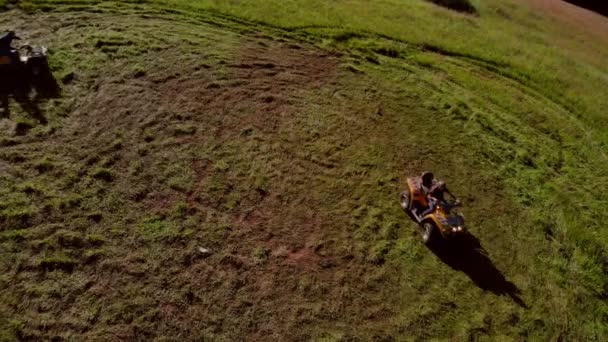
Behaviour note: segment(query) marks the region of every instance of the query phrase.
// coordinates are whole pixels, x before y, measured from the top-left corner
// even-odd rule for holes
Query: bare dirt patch
[[[302,248],[298,250],[290,252],[286,257],[286,263],[293,265],[299,268],[310,269],[315,267],[319,261],[319,259],[312,248]]]

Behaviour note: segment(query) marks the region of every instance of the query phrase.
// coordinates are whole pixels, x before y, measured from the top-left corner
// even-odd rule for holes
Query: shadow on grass
[[[484,290],[493,292],[495,294],[508,296],[516,303],[524,308],[528,308],[524,301],[520,298],[521,292],[516,285],[506,279],[502,272],[497,269],[481,245],[479,240],[471,234],[466,235],[450,241],[438,241],[428,248],[443,262],[455,270],[462,271],[480,288]]]
[[[477,12],[476,8],[471,4],[470,0],[426,0],[440,6],[456,11],[460,12],[473,14]]]
[[[11,97],[19,104],[24,111],[42,124],[46,124],[47,120],[40,109],[39,104],[44,101],[51,98],[56,98],[60,96],[60,88],[56,80],[50,71],[47,70],[34,77],[27,75],[21,75],[17,76],[9,74],[5,79],[0,86],[0,118],[5,117],[10,117],[10,113],[9,102]]]
[[[564,0],[567,2],[575,5],[595,12],[604,16],[608,16],[608,4],[606,1],[588,0]]]

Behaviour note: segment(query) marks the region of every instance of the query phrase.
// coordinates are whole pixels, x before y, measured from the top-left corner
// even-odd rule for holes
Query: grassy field
[[[608,333],[608,233],[603,229],[608,203],[608,119],[603,110],[608,104],[608,31],[605,17],[593,17],[598,27],[579,26],[523,1],[472,1],[476,14],[462,14],[419,0],[281,1],[277,0],[205,1],[0,1],[0,29],[15,28],[28,40],[51,46],[50,65],[62,89],[62,96],[35,103],[45,120],[32,115],[31,104],[10,100],[10,114],[0,121],[0,340],[310,340],[339,341],[452,339],[457,340],[606,340]],[[474,245],[430,250],[423,245],[416,227],[399,208],[397,198],[407,175],[431,169],[462,199]]]

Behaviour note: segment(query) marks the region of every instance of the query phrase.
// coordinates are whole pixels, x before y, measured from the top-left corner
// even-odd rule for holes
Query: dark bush
[[[469,0],[427,0],[440,6],[448,8],[456,11],[468,13],[476,13],[475,7],[471,4]]]

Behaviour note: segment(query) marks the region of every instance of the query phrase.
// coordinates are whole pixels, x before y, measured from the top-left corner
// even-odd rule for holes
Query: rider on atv
[[[426,171],[421,174],[421,185],[422,191],[426,197],[428,201],[428,208],[421,210],[423,212],[418,216],[423,217],[430,213],[434,210],[437,205],[441,205],[445,207],[449,205],[445,198],[445,194],[448,194],[453,199],[453,203],[457,205],[459,202],[455,196],[448,190],[445,182],[436,180],[433,173]]]
[[[446,183],[442,181],[438,181],[433,184],[428,193],[427,196],[429,206],[428,209],[423,212],[421,216],[423,217],[429,214],[434,211],[437,206],[441,206],[449,210],[449,208],[454,207],[460,204],[460,202],[447,188]],[[452,198],[451,202],[446,201],[445,194],[447,194]]]
[[[19,61],[19,56],[17,51],[12,46],[12,41],[21,39],[16,35],[14,31],[8,31],[0,34],[0,58],[6,57],[10,58],[5,63],[0,61],[0,64],[11,64],[15,63]],[[17,60],[11,60],[15,58]]]
[[[10,91],[16,76],[16,66],[18,66],[20,62],[20,57],[18,51],[11,46],[13,41],[20,38],[16,36],[15,32],[10,31],[0,34],[0,79],[3,79],[0,83],[0,117],[4,116],[8,109],[8,100],[7,96]]]

